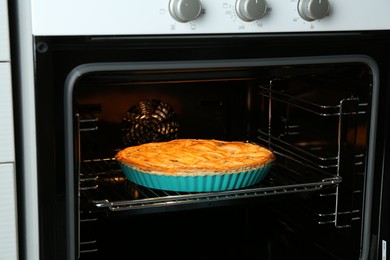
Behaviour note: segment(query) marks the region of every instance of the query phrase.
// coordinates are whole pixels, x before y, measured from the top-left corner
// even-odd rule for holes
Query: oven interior
[[[357,62],[337,62],[320,64],[221,67],[184,69],[113,70],[89,72],[79,77],[73,87],[74,134],[77,178],[79,189],[79,211],[80,259],[104,259],[108,256],[123,259],[139,253],[146,257],[168,257],[172,259],[225,258],[256,259],[285,259],[295,257],[302,259],[341,259],[359,254],[364,181],[370,117],[371,96],[373,79],[369,65]],[[113,158],[116,153],[128,145],[162,140],[166,138],[195,138],[251,141],[267,147],[275,153],[277,158],[266,178],[256,185],[239,190],[199,193],[183,193],[149,189],[128,181]],[[170,109],[152,107],[160,117],[151,118],[153,127],[146,129],[135,128],[130,131],[125,117],[130,109],[136,107],[139,113],[148,113],[152,102],[164,102]],[[167,117],[174,118],[174,123],[163,123]]]

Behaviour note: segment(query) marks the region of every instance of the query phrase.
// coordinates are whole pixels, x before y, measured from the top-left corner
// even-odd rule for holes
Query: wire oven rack
[[[324,173],[320,174],[317,172],[294,172],[290,170],[287,171],[277,164],[273,166],[271,171],[265,179],[256,185],[241,189],[216,192],[204,192],[198,193],[176,192],[151,189],[133,183],[125,178],[117,162],[112,158],[96,159],[83,161],[81,165],[80,173],[80,194],[98,208],[107,208],[111,211],[121,211],[153,209],[164,207],[175,207],[185,205],[193,205],[200,206],[205,203],[209,204],[214,202],[219,203],[234,200],[258,197],[284,195],[294,193],[310,192],[320,190],[325,187],[335,185],[341,182],[341,178]]]

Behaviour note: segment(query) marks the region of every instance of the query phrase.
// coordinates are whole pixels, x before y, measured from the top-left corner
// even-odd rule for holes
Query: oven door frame
[[[345,49],[349,44],[361,38],[370,45],[372,40],[382,46],[389,41],[389,32],[383,32],[375,34],[355,33],[329,33],[314,35],[298,34],[258,36],[254,35],[223,35],[211,36],[205,35],[193,37],[185,36],[145,37],[54,37],[35,37],[36,61],[36,83],[38,151],[43,151],[37,165],[43,173],[39,178],[41,187],[49,184],[55,176],[43,181],[50,169],[56,169],[62,165],[65,169],[65,187],[59,184],[60,188],[45,188],[40,194],[41,205],[45,204],[43,197],[48,195],[65,196],[66,217],[64,221],[66,229],[65,249],[67,253],[66,260],[74,260],[77,253],[77,248],[74,242],[77,230],[75,216],[77,216],[74,204],[76,197],[74,187],[75,179],[73,175],[74,166],[73,142],[63,141],[64,152],[59,153],[55,157],[63,158],[63,162],[56,165],[56,160],[48,165],[43,165],[43,156],[56,150],[55,146],[56,140],[68,140],[73,134],[72,121],[69,100],[72,95],[72,86],[77,77],[89,70],[107,69],[108,63],[113,69],[126,70],[137,70],[163,68],[199,68],[213,66],[219,67],[234,66],[293,65],[315,63],[352,62],[361,62],[365,63],[378,73],[373,77],[378,89],[373,92],[375,99],[371,121],[372,126],[384,125],[376,117],[378,109],[384,107],[389,94],[381,84],[389,87],[389,80],[384,78],[383,74],[390,71],[388,58],[382,56],[389,53],[389,47],[379,50],[363,51],[365,43],[360,43],[359,48]],[[375,127],[376,131],[370,131],[370,153],[368,166],[371,173],[367,182],[365,202],[364,207],[370,210],[365,210],[361,259],[368,259],[368,255],[378,253],[369,251],[374,244],[378,246],[378,242],[372,241],[372,231],[380,226],[380,221],[371,221],[378,218],[380,207],[373,206],[375,213],[371,211],[373,200],[372,187],[378,186],[378,168],[385,163],[374,155],[384,153],[383,144],[377,141],[377,137],[383,137],[388,135],[379,127]],[[65,117],[63,137],[54,136],[52,123],[43,126],[44,120],[40,114],[48,106],[56,107],[55,103],[61,99],[64,94],[64,112]],[[63,55],[75,55],[89,47],[104,51],[95,58],[87,54],[82,60],[70,61],[61,68],[56,68],[52,61],[57,51]],[[152,54],[142,55],[136,55],[129,60],[129,56],[122,57],[119,53],[121,49],[135,49],[140,48],[145,51],[150,50]],[[337,47],[319,50],[313,46],[311,40],[323,47],[330,46],[332,42],[337,43]],[[40,223],[44,223],[48,213],[47,210],[40,209]],[[240,50],[243,43],[249,45],[249,49],[237,55],[231,50]],[[45,145],[43,140],[48,131],[54,140]],[[255,49],[263,47],[268,49],[272,44],[276,44],[270,52],[263,52]],[[164,49],[164,54],[156,61],[154,53]],[[48,228],[52,234],[55,229],[54,219],[49,219],[52,226]],[[278,49],[283,47],[296,46],[296,50]],[[177,56],[169,56],[175,48],[179,51]],[[46,238],[41,243],[41,248],[50,243]],[[190,49],[203,52],[200,54],[186,52]],[[224,51],[214,52],[219,45],[223,46]],[[50,255],[56,253],[43,250],[43,255]],[[140,47],[146,41],[149,47]],[[57,122],[57,119],[51,119],[50,122]],[[83,67],[83,64],[95,64]],[[50,89],[49,93],[42,93]],[[255,58],[249,58],[254,54]],[[53,91],[54,85],[57,89]]]

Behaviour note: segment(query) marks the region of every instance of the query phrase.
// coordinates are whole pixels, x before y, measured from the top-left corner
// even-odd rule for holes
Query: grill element
[[[131,146],[151,142],[167,141],[177,138],[179,128],[179,124],[175,117],[175,114],[172,108],[166,103],[157,99],[148,100],[150,99],[145,99],[130,108],[122,121],[123,143],[124,141],[125,146]]]

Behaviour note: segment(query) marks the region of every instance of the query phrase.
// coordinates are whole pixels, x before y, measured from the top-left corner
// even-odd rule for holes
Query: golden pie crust
[[[209,139],[175,139],[175,140],[163,142],[154,142],[128,147],[120,151],[116,154],[115,159],[126,166],[141,172],[148,173],[171,176],[196,176],[237,173],[255,170],[267,166],[276,159],[273,152],[261,146],[252,143],[237,141],[224,141]]]

